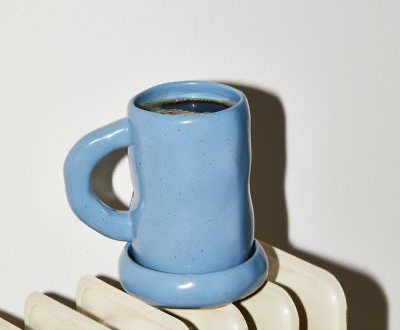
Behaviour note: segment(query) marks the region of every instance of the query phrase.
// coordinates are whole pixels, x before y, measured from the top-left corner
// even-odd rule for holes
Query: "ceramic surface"
[[[76,302],[79,310],[113,329],[122,330],[124,329],[173,330],[195,329],[200,330],[204,329],[229,330],[233,329],[242,330],[248,330],[247,325],[243,316],[237,308],[231,304],[219,308],[202,310],[184,309],[174,309],[162,310],[155,308],[92,276],[85,276],[80,281],[78,285]]]
[[[249,259],[254,240],[253,212],[249,189],[250,153],[250,121],[247,101],[243,93],[226,85],[209,82],[178,82],[165,84],[148,89],[131,100],[128,107],[128,117],[92,132],[80,140],[69,153],[64,168],[67,195],[70,205],[79,218],[95,230],[111,238],[131,242],[133,258],[143,266],[164,272],[179,273],[203,273],[219,271],[236,266]],[[129,158],[134,189],[134,195],[129,212],[123,212],[110,209],[98,200],[90,187],[90,174],[100,159],[112,151],[124,147],[129,147]],[[183,99],[207,99],[233,104],[230,108],[212,113],[192,115],[168,115],[142,110],[138,105],[162,100]]]
[[[266,243],[262,243],[265,251],[268,257],[270,269],[268,276],[268,280],[288,289],[295,299],[296,305],[299,312],[300,324],[301,329],[305,328],[309,330],[343,330],[347,329],[347,305],[345,295],[340,284],[332,274],[323,269],[296,257]]]
[[[193,329],[200,330],[249,330],[248,326],[244,317],[237,307],[231,303],[222,307],[210,309],[167,309],[166,311],[183,320]],[[293,329],[285,329],[289,330]]]
[[[139,329],[143,330],[147,329],[156,330],[188,330],[188,327],[180,320],[158,309],[151,306],[136,298],[131,296],[120,290],[92,276],[87,275],[80,280],[77,288],[76,297],[76,303],[79,311],[91,317],[101,323],[113,329]]]
[[[128,117],[101,128],[83,137],[71,150],[64,165],[64,172],[67,196],[72,209],[81,220],[100,233],[111,238],[128,242],[129,258],[132,262],[121,263],[129,266],[121,268],[121,280],[129,291],[139,295],[147,301],[165,306],[204,306],[229,302],[253,291],[263,282],[267,264],[263,252],[256,253],[256,258],[252,257],[254,242],[254,220],[249,188],[250,160],[250,119],[247,101],[243,93],[231,87],[217,83],[192,81],[163,84],[144,91],[130,101],[128,108]],[[97,163],[111,151],[128,146],[134,195],[129,211],[124,212],[111,209],[98,200],[90,187],[90,176]],[[169,115],[144,110],[140,107],[144,104],[177,99],[205,99],[231,105],[226,110],[208,113]],[[225,287],[231,286],[232,293],[219,293],[220,297],[216,297],[217,288],[213,287],[210,280],[202,281],[202,291],[197,288],[176,291],[178,274],[204,274],[210,274],[210,279],[223,271],[231,276]],[[148,268],[153,277],[158,272],[158,279],[172,283],[163,283],[171,298],[156,299],[157,294],[152,287],[139,288],[132,281],[132,276],[144,276],[148,273],[141,268]],[[184,303],[171,301],[177,292],[186,292]],[[239,269],[246,270],[246,278],[235,278]],[[252,266],[248,259],[257,260],[257,267]],[[142,283],[149,283],[144,277]],[[167,272],[176,275],[166,276]]]
[[[60,303],[41,293],[35,292],[28,296],[25,302],[25,324],[27,329],[32,330],[50,330],[48,329],[57,330],[108,330],[110,329],[100,324],[70,308]]]
[[[82,278],[78,284],[76,301],[79,310],[111,328],[120,330],[133,328],[148,329],[182,329],[215,330],[234,329],[241,330],[254,329],[299,330],[299,320],[296,308],[288,293],[284,289],[273,283],[269,282],[251,296],[234,304],[229,304],[219,308],[205,309],[157,309],[94,277],[87,275]]]
[[[247,318],[248,323],[254,325],[253,329],[296,330],[299,330],[299,316],[295,305],[287,291],[281,287],[271,282],[267,282],[255,293],[249,297],[239,302],[235,303]]]
[[[80,311],[90,316],[99,322],[113,329],[135,329],[138,325],[140,329],[177,329],[184,330],[188,328],[207,329],[223,329],[229,326],[232,329],[245,329],[244,318],[249,329],[256,329],[295,330],[300,324],[300,329],[318,330],[322,329],[335,330],[346,330],[346,300],[341,286],[331,274],[322,269],[267,244],[263,243],[270,262],[270,272],[267,283],[250,296],[240,301],[235,302],[236,308],[230,304],[220,308],[199,310],[188,309],[184,310],[169,309],[165,310],[168,314],[143,302],[138,299],[127,294],[92,276],[84,276],[78,284],[77,295],[77,305]],[[72,329],[76,329],[76,320],[82,321],[81,317],[76,312],[41,294],[35,293],[27,298],[25,309],[25,319],[27,326],[33,329],[65,329],[66,324]],[[0,329],[9,329],[9,324],[0,321]],[[84,329],[93,329],[91,323]],[[294,306],[292,298],[296,301]],[[16,330],[12,326],[10,330]],[[238,311],[242,313],[242,318]]]
[[[259,243],[255,241],[254,251],[252,256],[245,262],[235,267],[221,271],[209,273],[197,274],[184,274],[166,273],[153,270],[144,267],[137,263],[131,258],[129,253],[131,246],[127,244],[121,255],[119,268],[120,280],[123,287],[128,292],[155,306],[182,308],[197,308],[221,306],[242,298],[252,293],[265,281],[266,271],[268,267],[266,257],[263,249]]]

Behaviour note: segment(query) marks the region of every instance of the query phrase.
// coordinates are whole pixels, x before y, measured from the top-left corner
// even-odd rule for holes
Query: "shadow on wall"
[[[286,161],[286,144],[285,139],[286,133],[284,109],[278,97],[268,92],[248,86],[236,85],[235,87],[243,91],[247,97],[251,108],[252,124],[252,159],[251,190],[255,213],[256,223],[256,237],[266,242],[325,269],[332,273],[340,282],[345,292],[348,308],[348,330],[387,330],[388,309],[386,297],[380,285],[367,275],[331,261],[294,248],[289,241],[288,234],[289,222],[284,189]]]
[[[12,324],[21,329],[24,329],[24,320],[20,318],[6,312],[0,310],[0,318]]]
[[[266,91],[249,86],[226,83],[241,90],[246,94],[250,105],[252,121],[252,160],[251,189],[256,219],[256,236],[266,242],[325,269],[334,274],[341,284],[346,295],[348,310],[348,330],[388,330],[388,309],[386,297],[379,284],[366,274],[293,247],[289,241],[288,234],[289,219],[286,205],[284,188],[286,161],[285,122],[285,115],[283,107],[278,97]],[[127,205],[123,204],[118,198],[112,186],[112,174],[117,164],[127,153],[126,148],[112,153],[102,160],[94,171],[92,178],[92,186],[97,195],[108,205],[116,209],[127,209]],[[303,320],[302,324],[306,324],[306,320]]]

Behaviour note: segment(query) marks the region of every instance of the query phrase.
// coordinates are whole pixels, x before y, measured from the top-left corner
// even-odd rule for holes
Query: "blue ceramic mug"
[[[254,225],[252,204],[249,190],[250,152],[250,123],[248,103],[243,93],[231,87],[217,83],[192,81],[169,83],[150,88],[133,98],[129,103],[127,117],[92,132],[81,139],[70,152],[65,162],[64,171],[67,195],[71,208],[82,221],[95,230],[112,239],[130,242],[131,257],[140,265],[153,270],[170,273],[193,274],[216,272],[235,267],[249,259],[254,251]],[[129,212],[111,209],[98,200],[90,185],[90,174],[100,160],[115,149],[128,147],[134,194]],[[179,99],[204,99],[229,104],[230,108],[210,113],[179,115],[160,114],[142,109],[144,104]]]

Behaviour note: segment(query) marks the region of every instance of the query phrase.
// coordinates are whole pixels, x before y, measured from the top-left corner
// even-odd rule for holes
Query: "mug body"
[[[239,265],[248,259],[252,252],[254,240],[254,219],[249,187],[250,161],[250,118],[247,100],[242,92],[225,85],[209,82],[194,82],[169,83],[150,88],[132,99],[128,107],[128,117],[132,144],[128,147],[134,194],[129,212],[132,222],[131,257],[142,266],[163,272],[178,273],[205,273],[223,270]],[[229,108],[212,113],[188,115],[179,115],[162,114],[142,109],[143,104],[176,99],[205,99],[231,104]]]

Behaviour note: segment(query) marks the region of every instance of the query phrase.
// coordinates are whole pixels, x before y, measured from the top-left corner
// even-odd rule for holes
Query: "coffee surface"
[[[157,102],[151,103],[147,103],[139,106],[141,109],[162,114],[175,115],[194,115],[211,113],[216,112],[227,109],[233,105],[227,102],[211,100],[203,99],[183,99],[181,100],[165,100]]]

